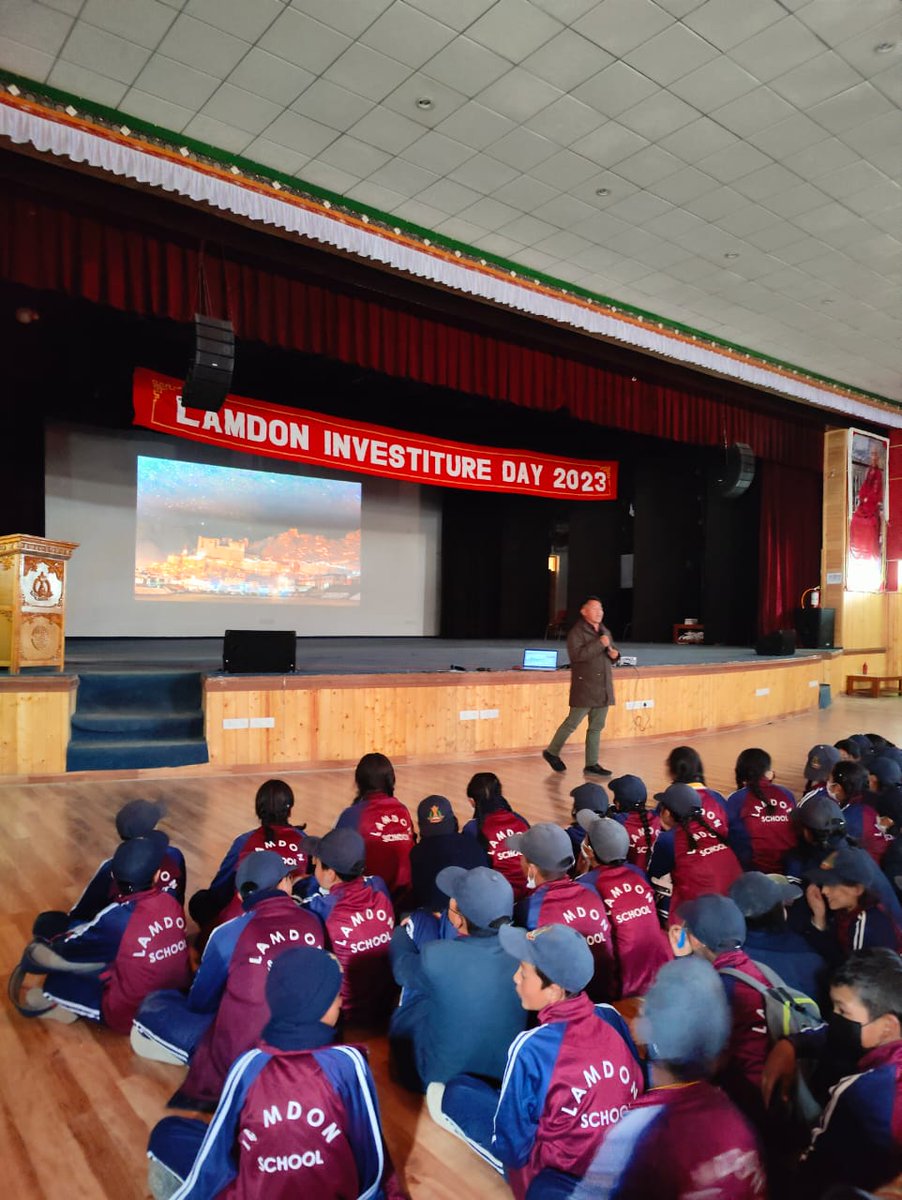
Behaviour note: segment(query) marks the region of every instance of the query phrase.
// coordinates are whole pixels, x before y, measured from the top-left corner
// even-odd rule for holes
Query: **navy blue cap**
[[[701,801],[698,790],[685,783],[673,783],[656,797],[664,807],[668,809],[675,817],[681,819],[701,810]]]
[[[729,895],[742,913],[744,917],[753,919],[768,914],[780,904],[787,905],[801,897],[802,889],[788,882],[782,883],[772,876],[755,871],[750,871],[742,874],[730,887]]]
[[[694,937],[711,951],[717,954],[740,948],[744,944],[747,933],[745,918],[736,903],[727,897],[715,894],[706,894],[682,904],[676,915]]]
[[[882,787],[897,785],[902,781],[902,768],[895,759],[881,754],[871,759],[867,764],[868,773],[874,775]]]
[[[590,810],[600,815],[604,815],[610,806],[610,800],[605,787],[597,783],[585,782],[573,788],[569,794],[574,800],[573,811]]]
[[[259,850],[247,855],[239,865],[236,874],[236,888],[242,895],[246,886],[250,884],[257,890],[274,888],[287,876],[294,873],[298,868],[297,860],[283,857],[280,853],[270,850]]]
[[[275,1026],[284,1028],[316,1022],[325,1014],[334,1002],[341,988],[341,969],[335,958],[324,950],[312,947],[302,946],[285,949],[274,958],[266,979],[265,994],[272,1020],[263,1031],[264,1040],[276,1035]]]
[[[323,837],[304,837],[303,848],[310,856],[315,858],[324,866],[342,875],[359,875],[364,871],[366,853],[364,839],[357,831],[349,828],[335,828]]]
[[[121,843],[114,853],[111,864],[111,873],[117,882],[135,887],[150,886],[156,872],[163,862],[169,843],[169,837],[161,831],[154,830],[144,836],[131,838]]]
[[[730,1039],[731,1017],[722,981],[714,967],[701,957],[693,955],[677,958],[664,964],[644,999],[641,1012],[636,1022],[636,1036],[647,1045],[650,1059],[694,1069],[700,1075],[707,1075]]]
[[[843,833],[847,825],[841,809],[835,800],[824,791],[820,791],[798,805],[791,811],[791,822],[816,832],[835,834]]]
[[[439,795],[431,795],[424,798],[419,804],[417,810],[417,819],[420,835],[424,838],[435,835],[441,835],[457,832],[457,822],[451,803],[446,797]]]
[[[551,924],[529,931],[509,925],[499,929],[499,939],[504,950],[515,959],[532,963],[542,974],[568,992],[575,993],[585,988],[594,975],[594,960],[586,939],[576,930],[571,927],[558,924]]]
[[[514,897],[510,883],[499,873],[487,867],[478,867],[470,869],[452,865],[442,869],[436,876],[436,885],[446,895],[455,900],[458,908],[468,922],[480,929],[488,929],[494,921],[505,918],[512,919]]]
[[[162,803],[141,799],[136,799],[128,802],[118,810],[115,820],[117,832],[122,840],[148,835],[152,831],[165,814],[165,807]]]
[[[638,811],[646,807],[648,798],[647,787],[641,778],[631,774],[629,774],[610,780],[609,786],[614,795],[619,811]]]
[[[873,886],[877,875],[877,868],[871,856],[864,849],[847,845],[843,845],[827,854],[817,868],[807,873],[807,878],[820,885],[835,885],[839,884]]]
[[[833,768],[841,759],[840,752],[833,746],[826,744],[818,744],[811,748],[808,754],[803,773],[805,780],[817,782],[826,782],[830,777]]]

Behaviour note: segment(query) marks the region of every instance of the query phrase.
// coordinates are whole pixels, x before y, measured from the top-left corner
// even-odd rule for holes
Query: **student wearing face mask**
[[[855,952],[834,974],[830,990],[833,1011],[827,1023],[815,1030],[776,1044],[766,1064],[763,1085],[765,1101],[793,1075],[797,1055],[808,1053],[842,1058],[857,1065],[835,1085],[793,1183],[792,1194],[800,1200],[816,1200],[832,1185],[842,1184],[870,1191],[890,1182],[902,1172],[902,963],[897,953],[882,947]]]

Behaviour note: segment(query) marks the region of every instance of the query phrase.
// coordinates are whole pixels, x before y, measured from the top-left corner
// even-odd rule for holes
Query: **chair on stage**
[[[548,624],[544,636],[546,640],[554,638],[559,640],[565,638],[567,631],[567,609],[560,609],[555,614],[553,618]]]

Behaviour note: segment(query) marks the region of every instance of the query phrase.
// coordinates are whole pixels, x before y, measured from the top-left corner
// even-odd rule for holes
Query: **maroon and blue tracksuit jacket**
[[[691,820],[690,827],[695,845],[691,846],[683,828],[678,826],[662,834],[655,845],[648,873],[657,888],[663,886],[659,881],[670,880],[669,920],[672,924],[678,921],[678,911],[681,904],[700,895],[712,893],[726,895],[731,885],[743,872],[739,862],[726,840],[728,830],[726,813],[717,792],[698,787],[702,817],[718,836]]]
[[[271,962],[283,951],[297,945],[324,948],[325,939],[321,922],[288,895],[272,888],[251,895],[245,913],[215,930],[208,944],[186,1006],[190,1011],[216,1013],[190,1056],[189,1072],[178,1094],[180,1104],[192,1100],[208,1105],[215,1105],[232,1062],[256,1043],[270,1015],[265,998],[265,985]],[[138,1025],[150,1024],[150,1003],[139,1014]],[[177,1026],[179,1017],[173,1012],[173,1024]],[[158,1030],[162,1023],[159,1018],[154,1023]]]
[[[646,816],[649,832],[647,836],[641,814],[635,811],[621,812],[609,811],[608,815],[624,826],[630,838],[630,848],[627,861],[647,874],[649,869],[653,849],[662,832],[660,818],[649,811]]]
[[[883,857],[893,840],[885,834],[879,822],[877,811],[869,804],[862,801],[856,801],[841,807],[843,817],[846,822],[846,833],[848,837],[854,838],[859,846],[867,851],[879,866]]]
[[[483,820],[481,830],[474,819],[469,820],[461,831],[480,840],[488,855],[490,868],[501,874],[510,883],[516,902],[528,895],[526,876],[521,865],[520,851],[509,849],[506,845],[506,838],[526,832],[529,828],[529,821],[513,811],[502,810],[488,814]]]
[[[593,955],[595,970],[593,977],[586,989],[590,997],[596,1000],[609,999],[616,990],[615,969],[611,927],[603,900],[586,874],[574,880],[567,878],[546,882],[527,894],[515,907],[514,923],[530,931],[551,924],[560,924],[574,928],[586,938]]]
[[[717,1087],[705,1081],[651,1089],[639,1098],[603,1142],[582,1183],[573,1191],[572,1200],[691,1200],[766,1200],[767,1181],[754,1132],[745,1119]]]
[[[68,914],[72,925],[90,921],[104,908],[119,897],[119,889],[111,874],[112,858],[103,861]],[[184,856],[178,848],[169,845],[160,870],[160,877],[154,886],[158,890],[174,895],[180,905],[184,904],[186,881],[186,868]]]
[[[516,1199],[523,1200],[535,1175],[547,1169],[582,1178],[601,1140],[645,1089],[644,1071],[624,1019],[610,1005],[593,1005],[585,992],[542,1009],[537,1027],[519,1035],[511,1045],[494,1120],[492,1151],[502,1165]]]
[[[329,949],[334,953],[342,967],[342,1010],[347,1020],[368,1023],[377,1023],[385,1018],[395,1001],[396,993],[389,955],[394,919],[392,901],[385,883],[376,875],[336,884],[329,892],[317,890],[304,901],[304,907],[319,918],[325,927]]]
[[[235,878],[239,864],[252,853],[264,850],[273,850],[298,863],[297,874],[303,875],[308,866],[308,858],[303,849],[303,832],[298,826],[270,826],[271,836],[267,837],[262,826],[242,834],[234,840],[222,862],[208,890],[211,901],[219,912],[216,923],[220,924],[242,913],[242,902],[236,891]]]
[[[764,996],[755,989],[731,976],[721,973],[728,968],[739,970],[769,987],[767,979],[743,950],[735,950],[717,955],[713,965],[720,975],[730,1009],[731,1019],[730,1039],[716,1081],[726,1092],[743,1113],[757,1124],[764,1120],[764,1110],[760,1087],[764,1064],[771,1045],[766,1021]]]
[[[660,926],[653,890],[643,872],[630,864],[601,866],[579,877],[596,888],[603,902],[611,925],[614,971],[607,999],[644,995],[654,981],[660,967],[672,957],[670,945]]]
[[[799,1171],[798,1195],[806,1200],[820,1197],[833,1184],[845,1184],[870,1192],[896,1178],[902,1171],[902,1040],[868,1050],[860,1060],[858,1073],[843,1078],[834,1087]]]
[[[289,1200],[302,1195],[324,1200],[352,1200],[359,1197],[380,1200],[387,1195],[384,1178],[390,1168],[384,1153],[376,1089],[364,1055],[354,1047],[330,1046],[312,1050],[283,1050],[264,1044],[237,1059],[225,1083],[222,1098],[191,1169],[175,1196],[180,1200]]]
[[[411,884],[410,853],[415,841],[413,824],[407,808],[395,798],[381,793],[375,793],[343,810],[336,823],[336,828],[353,828],[363,837],[366,850],[365,869],[367,875],[378,876],[386,885],[392,897],[401,902],[408,898]]]
[[[796,831],[791,822],[791,815],[795,805],[795,800],[790,790],[763,780],[758,786],[764,801],[747,787],[742,788],[732,794],[726,802],[729,829],[728,836],[729,842],[744,871],[758,871],[764,873],[782,873],[784,857],[796,846]]]
[[[187,987],[190,977],[184,910],[172,894],[153,888],[121,897],[103,909],[89,922],[75,928],[53,940],[53,950],[73,963],[103,962],[108,965],[96,975],[71,975],[63,971],[49,972],[44,983],[45,994],[70,1010],[92,1019],[103,1021],[116,1032],[129,1033],[134,1015],[145,996],[158,989]]]

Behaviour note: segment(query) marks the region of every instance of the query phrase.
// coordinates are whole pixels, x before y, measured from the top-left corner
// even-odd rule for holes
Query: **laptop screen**
[[[525,649],[523,653],[522,670],[556,670],[558,666],[558,651],[554,649]]]

